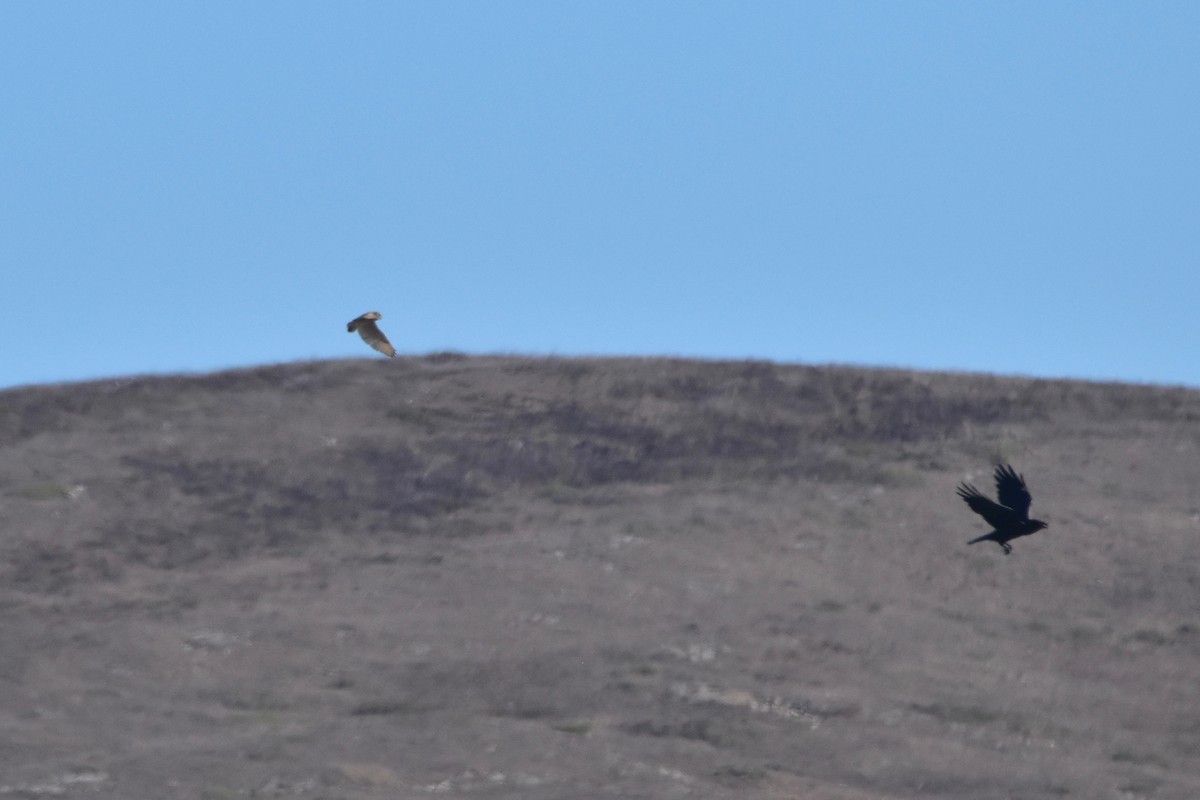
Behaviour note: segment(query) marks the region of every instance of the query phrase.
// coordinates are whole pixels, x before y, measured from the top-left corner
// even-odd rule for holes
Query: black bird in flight
[[[1011,553],[1012,547],[1007,543],[1013,539],[1028,535],[1048,527],[1044,521],[1028,518],[1032,499],[1022,476],[1018,475],[1010,465],[998,465],[995,470],[995,479],[999,504],[984,496],[976,487],[962,482],[956,491],[975,513],[979,514],[994,530],[967,543],[972,544],[982,541],[993,541],[1000,545],[1006,555]]]

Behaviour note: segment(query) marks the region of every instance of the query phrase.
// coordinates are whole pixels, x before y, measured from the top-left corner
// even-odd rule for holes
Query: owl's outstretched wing
[[[370,312],[359,317],[349,323],[346,329],[350,332],[357,331],[364,342],[376,350],[389,357],[395,358],[396,354],[395,349],[374,320],[379,317],[377,312]]]

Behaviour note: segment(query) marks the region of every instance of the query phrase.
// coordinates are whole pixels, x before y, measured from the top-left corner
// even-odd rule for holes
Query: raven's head
[[[1026,527],[1029,533],[1033,533],[1048,527],[1046,522],[1036,519],[1031,519],[1026,522]]]

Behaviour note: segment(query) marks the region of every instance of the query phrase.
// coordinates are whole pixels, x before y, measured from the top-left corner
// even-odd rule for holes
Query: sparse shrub
[[[222,693],[216,698],[222,707],[230,710],[255,712],[262,711],[277,711],[286,709],[289,705],[266,690],[248,690],[246,691],[233,691]]]
[[[724,765],[714,770],[712,774],[717,781],[724,784],[737,786],[756,785],[768,776],[768,771],[760,767],[750,766]]]
[[[1002,715],[997,712],[977,706],[961,706],[939,703],[927,704],[929,705],[914,704],[910,707],[916,712],[927,715],[944,722],[955,724],[988,725],[1001,719]]]
[[[54,482],[45,482],[22,487],[10,492],[17,497],[33,500],[50,500],[67,499],[71,497],[71,486]]]
[[[521,699],[508,702],[496,708],[492,712],[494,716],[525,720],[534,720],[555,717],[559,711],[553,706],[529,699]]]
[[[1159,756],[1152,753],[1136,752],[1125,750],[1120,750],[1113,753],[1110,758],[1113,762],[1120,763],[1125,763],[1143,766],[1149,765],[1164,769],[1168,767],[1167,762]]]
[[[1128,638],[1132,641],[1153,646],[1160,646],[1170,643],[1169,637],[1159,631],[1151,629],[1139,629]]]
[[[430,709],[407,700],[373,700],[360,703],[352,707],[348,713],[352,716],[384,716],[420,713]]]
[[[423,359],[428,363],[437,365],[462,361],[469,359],[468,355],[459,351],[449,350],[444,351],[438,351],[427,354]]]

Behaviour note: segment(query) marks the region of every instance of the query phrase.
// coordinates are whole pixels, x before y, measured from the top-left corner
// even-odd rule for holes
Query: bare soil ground
[[[304,363],[193,377],[142,378],[0,392],[0,796],[90,798],[825,798],[1200,798],[1200,392],[1168,388],[759,363],[473,358],[445,354],[421,359]],[[953,493],[963,478],[988,487],[993,463],[1010,460],[1027,478],[1048,531],[1015,542],[1014,554],[964,542],[987,529]]]

